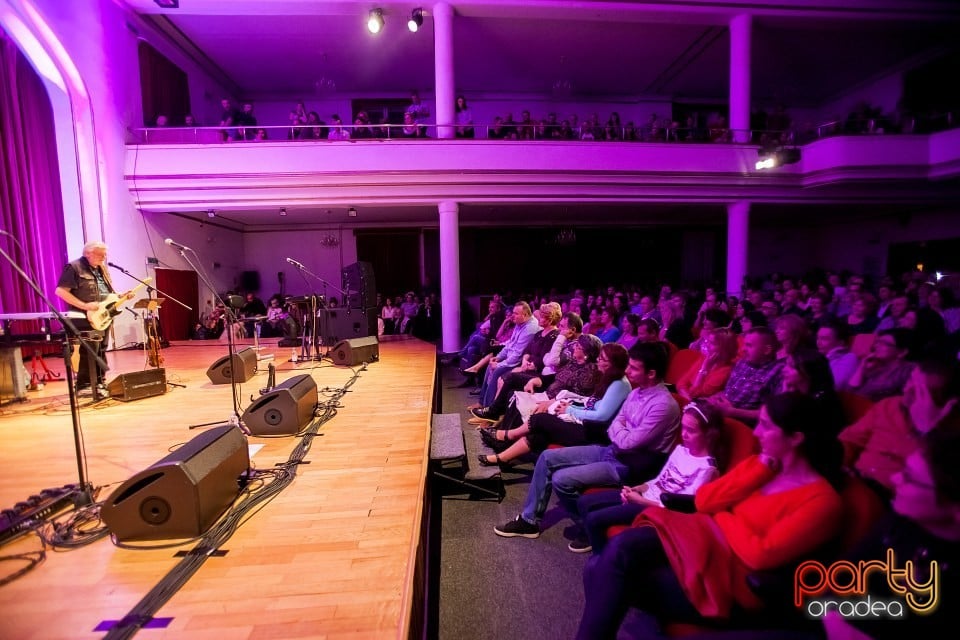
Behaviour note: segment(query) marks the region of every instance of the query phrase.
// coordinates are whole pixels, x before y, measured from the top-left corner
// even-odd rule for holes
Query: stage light
[[[384,26],[383,14],[382,9],[377,8],[370,11],[367,23],[367,27],[371,34],[378,34]]]
[[[179,8],[179,0],[153,0],[159,7],[166,9],[175,9]]]
[[[410,32],[416,33],[423,24],[423,12],[422,8],[417,8],[413,10],[413,11],[410,19],[407,24]]]
[[[216,217],[216,213],[214,209],[208,209],[206,213],[208,218],[214,218]]]
[[[348,207],[347,213],[349,217],[357,217],[357,211],[354,207],[350,207],[349,209]]]
[[[801,157],[799,148],[780,148],[763,148],[758,150],[759,160],[755,163],[756,170],[762,170],[775,168],[784,165],[798,163]]]
[[[279,215],[283,217],[287,216],[287,212],[286,208],[280,208],[279,213]]]

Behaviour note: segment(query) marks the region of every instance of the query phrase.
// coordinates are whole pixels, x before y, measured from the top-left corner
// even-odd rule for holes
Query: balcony
[[[364,205],[391,207],[434,205],[442,199],[474,204],[567,203],[728,202],[737,198],[760,202],[882,202],[956,198],[960,161],[960,128],[927,135],[873,135],[829,137],[804,145],[798,163],[764,171],[756,171],[757,145],[668,142],[527,141],[396,139],[219,142],[219,129],[163,130],[164,135],[188,136],[189,142],[158,141],[127,145],[125,177],[136,205],[144,211],[193,212],[209,209],[244,210],[290,206],[322,207]]]

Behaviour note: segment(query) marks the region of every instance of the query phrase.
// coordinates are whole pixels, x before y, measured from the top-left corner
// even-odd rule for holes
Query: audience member
[[[640,513],[634,526],[611,539],[601,553],[590,558],[584,571],[585,608],[576,638],[585,639],[614,638],[631,603],[660,620],[700,623],[709,619],[727,619],[735,608],[751,611],[762,605],[747,583],[747,575],[753,571],[783,567],[817,550],[837,533],[844,505],[833,484],[840,482],[838,441],[823,428],[818,403],[807,395],[789,393],[770,397],[761,411],[756,433],[761,445],[761,454],[747,459],[720,478],[699,488],[695,497],[696,513],[683,513],[653,506]]]
[[[631,351],[626,376],[634,388],[609,427],[607,434],[612,444],[571,447],[544,451],[538,458],[523,510],[514,520],[495,528],[495,534],[505,537],[537,538],[540,534],[539,523],[545,513],[552,490],[556,492],[559,500],[569,514],[577,518],[576,501],[586,488],[592,486],[618,486],[628,483],[631,479],[651,477],[660,469],[675,441],[679,425],[680,409],[662,382],[667,361],[666,354],[660,346],[650,343],[637,343]]]

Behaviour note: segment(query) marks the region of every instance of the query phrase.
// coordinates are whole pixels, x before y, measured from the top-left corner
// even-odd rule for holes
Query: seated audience
[[[912,371],[901,396],[889,397],[880,400],[859,420],[842,431],[839,436],[845,450],[845,464],[862,477],[872,482],[883,496],[892,488],[891,477],[902,469],[906,457],[918,448],[923,437],[954,409],[960,394],[960,375],[957,362],[941,357],[932,356],[920,361]]]
[[[559,330],[557,324],[562,318],[560,305],[555,302],[541,304],[539,311],[539,330],[529,342],[521,357],[521,362],[510,371],[500,376],[498,387],[489,405],[471,409],[474,418],[481,421],[496,422],[506,410],[509,401],[515,391],[522,390],[532,380],[539,380],[539,386],[548,385],[552,382],[553,374],[547,375],[544,371],[544,357],[550,353],[559,336]]]
[[[749,424],[755,423],[760,413],[759,409],[766,398],[776,392],[780,387],[780,378],[783,362],[776,359],[777,342],[773,332],[765,327],[754,327],[745,335],[742,355],[733,367],[723,391],[710,397],[711,401],[725,417],[731,417]]]
[[[497,390],[497,384],[500,378],[509,373],[520,364],[528,346],[540,329],[538,321],[534,318],[529,305],[521,301],[514,305],[512,315],[515,328],[501,350],[490,359],[480,390],[480,399],[479,406],[474,408],[489,406],[494,400]]]
[[[699,487],[715,479],[719,474],[719,450],[724,419],[709,403],[695,400],[683,407],[681,422],[681,444],[675,448],[658,475],[644,484],[583,495],[578,502],[578,509],[584,524],[585,536],[577,538],[567,546],[571,551],[600,553],[607,542],[607,529],[615,525],[630,525],[639,513],[649,506],[662,506],[661,497],[664,493],[694,495]]]
[[[628,350],[639,340],[638,331],[638,326],[640,322],[640,317],[634,313],[624,313],[620,323],[621,333],[616,342]]]
[[[904,385],[909,378],[914,365],[907,360],[912,341],[912,330],[898,328],[879,332],[871,347],[871,353],[864,357],[859,366],[847,382],[849,390],[864,396],[874,401],[903,393]]]
[[[590,558],[584,571],[585,607],[576,638],[585,639],[615,638],[629,606],[636,605],[659,621],[698,622],[728,619],[735,610],[753,611],[761,607],[761,602],[748,585],[747,576],[753,571],[783,567],[808,556],[836,535],[844,506],[834,486],[840,479],[838,442],[823,428],[818,402],[806,395],[790,393],[770,397],[764,406],[755,432],[761,444],[761,454],[744,460],[725,475],[699,488],[695,497],[696,513],[683,513],[653,506],[643,510],[632,527],[611,539],[601,553]]]
[[[850,335],[846,323],[835,321],[828,321],[818,327],[816,337],[816,347],[829,361],[834,380],[835,390],[840,391],[845,390],[849,381],[859,366],[860,362],[858,357],[849,350],[849,343]]]
[[[615,342],[620,338],[621,330],[617,325],[617,316],[615,308],[611,305],[604,308],[601,312],[599,320],[601,327],[594,335],[597,335],[604,343]]]
[[[834,381],[829,362],[820,352],[811,347],[804,347],[799,349],[785,359],[782,374],[782,392],[796,392],[811,396],[820,402],[826,429],[837,435],[846,424],[843,408],[835,388]]]
[[[676,387],[678,395],[686,401],[702,397],[707,397],[722,392],[727,383],[738,354],[738,340],[731,330],[724,328],[712,330],[705,330],[702,336],[701,357],[677,380]]]
[[[679,427],[680,409],[662,381],[666,366],[666,354],[660,346],[649,343],[637,343],[629,353],[629,364],[626,371],[627,379],[634,388],[607,430],[611,444],[569,447],[544,451],[538,458],[522,513],[508,523],[495,527],[495,534],[504,537],[538,538],[540,534],[539,523],[546,511],[552,491],[556,491],[558,498],[568,513],[576,517],[576,501],[585,489],[592,486],[620,486],[635,478],[648,478],[657,474],[675,443]]]
[[[599,380],[589,397],[562,391],[555,396],[556,400],[542,402],[531,414],[526,424],[514,429],[486,429],[480,431],[483,441],[498,453],[492,456],[479,455],[481,465],[505,464],[532,451],[539,452],[551,444],[570,446],[593,444],[608,444],[605,431],[608,424],[619,410],[630,392],[630,384],[624,376],[628,363],[627,351],[614,343],[608,343],[598,350],[595,344],[596,337],[583,334],[578,341],[575,351],[576,361],[596,360]]]

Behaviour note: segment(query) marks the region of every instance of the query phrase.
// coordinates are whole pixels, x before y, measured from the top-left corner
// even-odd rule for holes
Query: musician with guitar
[[[108,247],[103,242],[93,241],[84,244],[82,257],[67,264],[59,279],[55,293],[69,305],[72,311],[82,312],[86,317],[73,320],[78,330],[90,333],[91,345],[102,358],[107,348],[106,331],[119,311],[119,307],[134,296],[134,289],[121,295],[115,292],[109,275],[104,266]],[[90,370],[86,349],[80,349],[80,362],[76,380],[77,391],[91,388]],[[106,395],[104,372],[97,366],[95,383],[100,391],[99,395]]]

